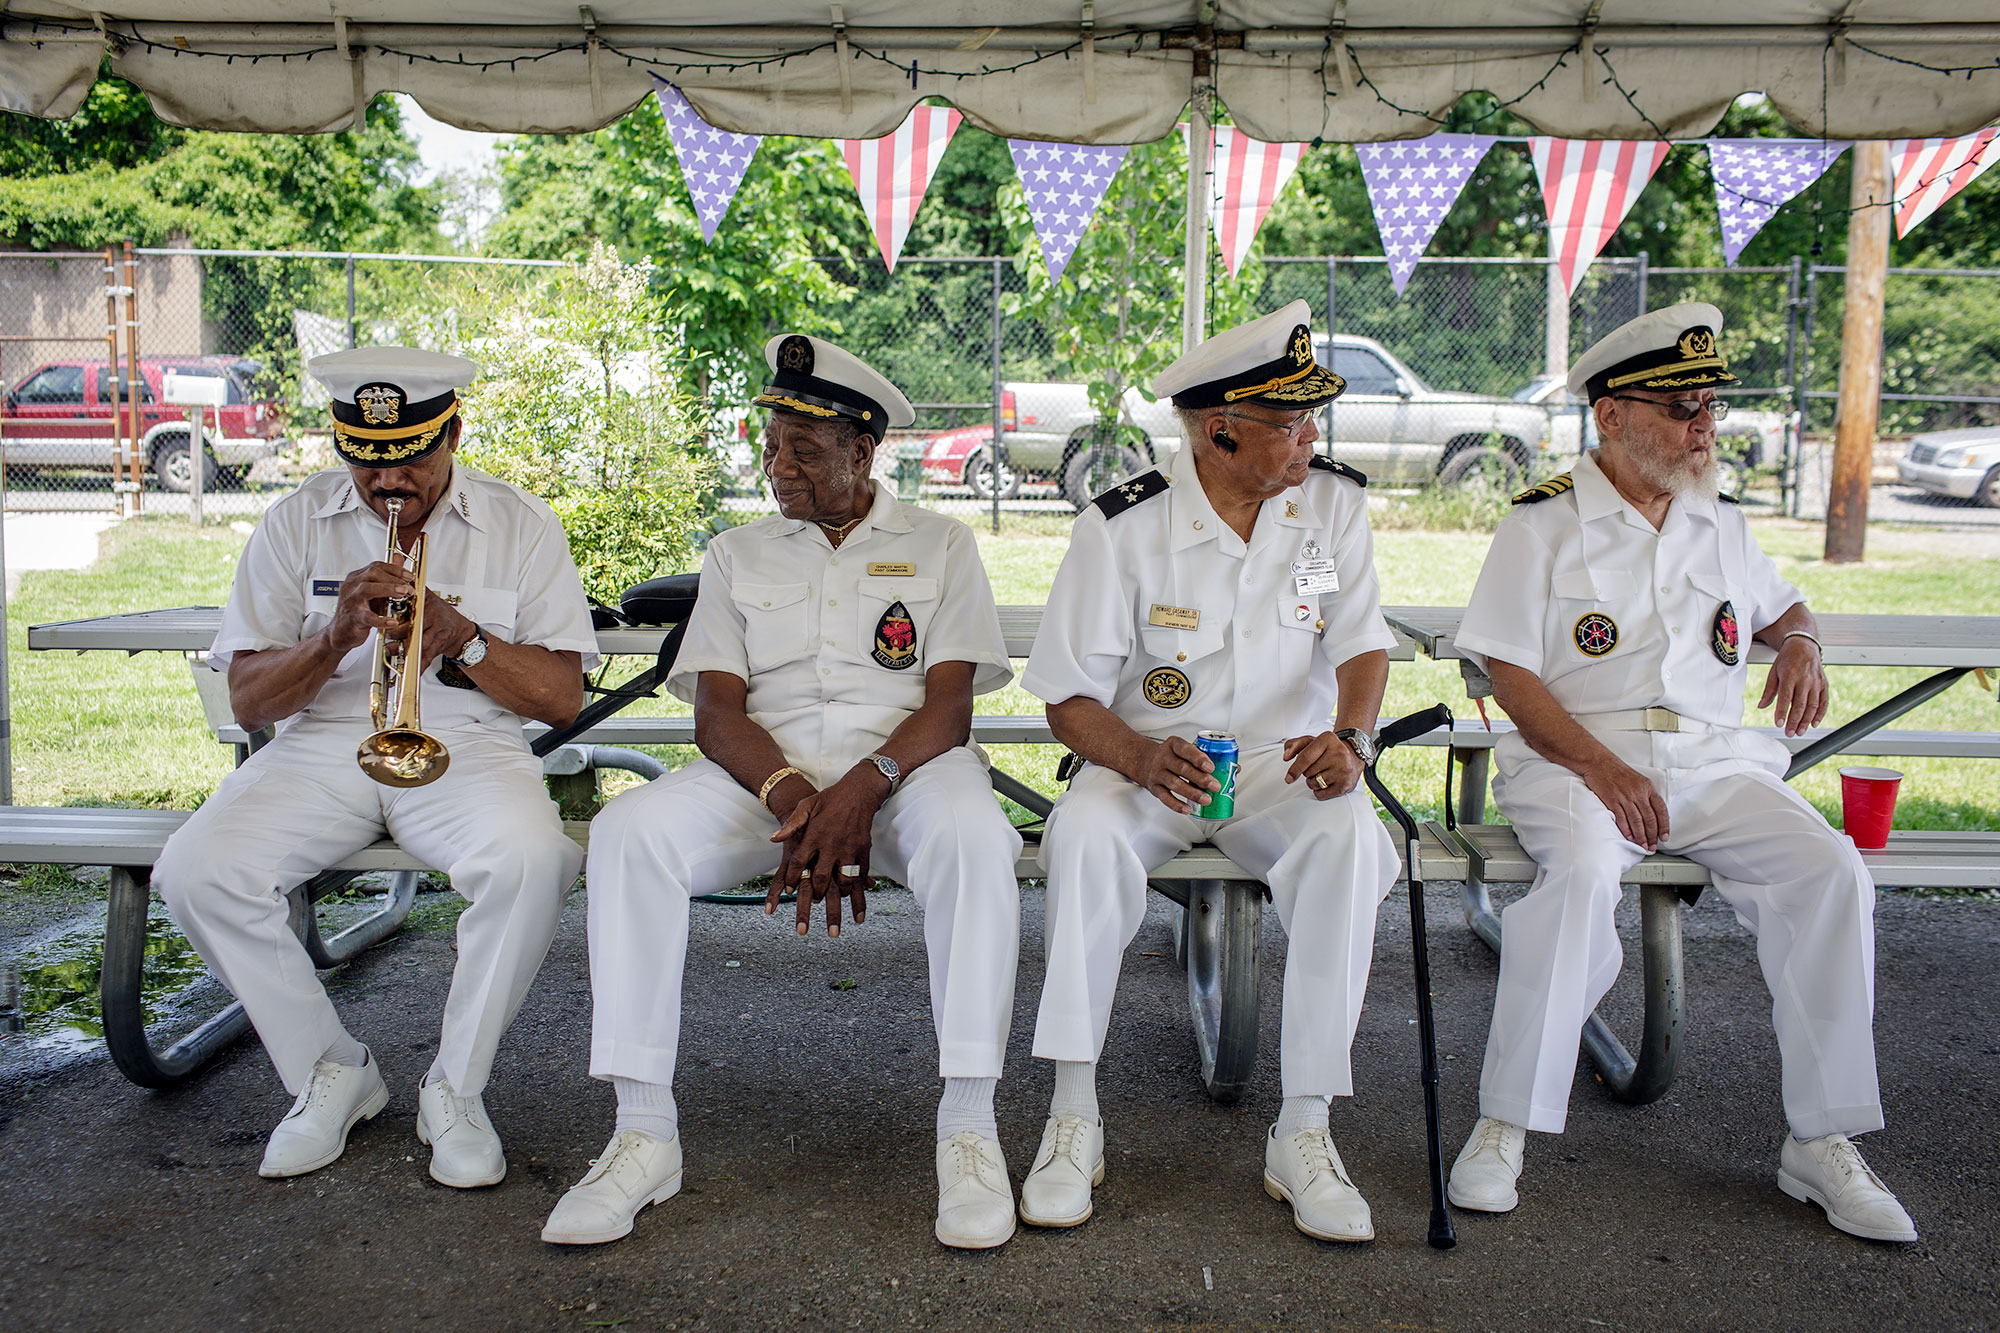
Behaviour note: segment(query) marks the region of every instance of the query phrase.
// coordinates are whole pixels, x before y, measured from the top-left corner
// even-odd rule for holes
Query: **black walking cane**
[[[699,574],[665,576],[637,585],[624,593],[618,619],[635,626],[671,624],[653,665],[616,687],[599,691],[599,698],[582,709],[569,725],[548,731],[531,745],[532,754],[542,758],[606,718],[616,714],[637,698],[652,697],[671,674],[697,596]]]
[[[1433,1016],[1422,883],[1418,853],[1419,833],[1415,820],[1377,776],[1375,762],[1363,771],[1368,788],[1401,828],[1404,840],[1412,926],[1412,941],[1422,1055],[1421,1074],[1426,1108],[1432,1209],[1428,1237],[1429,1245],[1440,1250],[1454,1247],[1457,1241],[1446,1203],[1438,1091],[1439,1077]],[[1451,711],[1443,703],[1403,717],[1382,728],[1376,737],[1377,761],[1391,748],[1453,722]]]

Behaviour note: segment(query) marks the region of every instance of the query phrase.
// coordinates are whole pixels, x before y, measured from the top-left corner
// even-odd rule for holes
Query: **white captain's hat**
[[[376,468],[408,465],[427,457],[443,445],[446,426],[459,410],[458,390],[471,384],[481,369],[475,362],[457,356],[402,346],[376,346],[351,349],[311,358],[308,371],[330,391],[336,453],[347,463]]]
[[[1659,391],[1698,388],[1740,382],[1729,370],[1718,340],[1724,321],[1718,306],[1704,302],[1685,302],[1646,313],[1621,326],[1594,344],[1573,364],[1566,382],[1570,391],[1593,402],[1624,389],[1634,388]]]
[[[1303,298],[1259,318],[1209,338],[1171,364],[1152,381],[1154,398],[1170,398],[1176,407],[1195,409],[1247,402],[1284,409],[1310,409],[1323,405],[1345,390],[1344,380],[1313,360],[1309,304]]]
[[[765,356],[773,377],[753,400],[754,404],[819,420],[844,419],[856,421],[879,442],[888,428],[906,428],[915,422],[915,412],[904,394],[889,380],[857,356],[824,339],[794,333],[775,336],[766,343]]]

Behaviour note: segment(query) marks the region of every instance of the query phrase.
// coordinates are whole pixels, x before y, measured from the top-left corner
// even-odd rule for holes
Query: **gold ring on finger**
[[[1320,790],[1325,790],[1328,785],[1325,774],[1314,774],[1311,780],[1314,787]]]

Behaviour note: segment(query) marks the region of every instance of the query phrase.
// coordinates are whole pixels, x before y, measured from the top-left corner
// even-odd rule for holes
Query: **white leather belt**
[[[1576,720],[1589,731],[1626,731],[1703,733],[1723,730],[1713,724],[1683,717],[1672,710],[1661,707],[1651,707],[1576,716]]]

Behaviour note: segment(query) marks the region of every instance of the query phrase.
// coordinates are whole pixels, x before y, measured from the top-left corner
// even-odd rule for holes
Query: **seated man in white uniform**
[[[289,1177],[326,1166],[342,1154],[351,1126],[384,1110],[390,1096],[374,1055],[345,1029],[288,921],[285,892],[384,834],[444,873],[469,904],[457,921],[457,956],[437,1053],[418,1091],[417,1137],[432,1147],[430,1176],[458,1188],[498,1184],[507,1164],[481,1099],[498,1045],[544,958],[583,855],[566,835],[521,731],[524,716],[558,726],[574,717],[583,702],[583,671],[598,660],[588,607],[560,522],[541,500],[453,461],[461,426],[457,393],[479,370],[465,359],[405,347],[369,347],[314,358],[309,369],[331,392],[335,450],[346,466],[315,475],[270,508],[245,547],[209,663],[227,672],[234,717],[249,730],[278,723],[278,735],[231,775],[166,845],[151,877],[175,922],[245,1008],[295,1105],[271,1135],[260,1174]],[[384,786],[359,767],[356,748],[372,731],[370,691],[378,633],[418,656],[423,728],[447,746],[448,766],[427,786]],[[408,623],[386,616],[388,600],[410,597],[413,572],[404,561],[384,562],[394,501],[399,553],[426,537],[428,578],[422,645],[408,645]]]
[[[1582,1025],[1617,977],[1623,956],[1614,921],[1622,873],[1654,849],[1688,857],[1711,870],[1714,886],[1754,935],[1773,1006],[1787,1122],[1777,1183],[1790,1196],[1820,1204],[1835,1227],[1879,1241],[1915,1241],[1915,1227],[1848,1137],[1883,1126],[1872,1033],[1875,887],[1855,848],[1784,782],[1787,748],[1742,727],[1749,636],[1777,651],[1759,703],[1790,736],[1822,719],[1828,696],[1812,612],[1758,546],[1737,506],[1717,494],[1715,421],[1727,410],[1713,386],[1736,382],[1717,343],[1723,320],[1713,304],[1686,303],[1645,314],[1596,343],[1571,369],[1569,390],[1587,395],[1603,444],[1568,473],[1527,491],[1498,529],[1455,642],[1484,660],[1498,701],[1519,728],[1496,746],[1495,799],[1540,869],[1528,893],[1502,912],[1504,947],[1480,1090],[1481,1117],[1452,1171],[1449,1198],[1461,1208],[1501,1213],[1515,1208],[1526,1131],[1563,1131]]]
[[[684,1160],[673,1093],[691,898],[773,873],[767,912],[785,888],[797,888],[796,932],[806,935],[813,902],[824,901],[828,935],[840,935],[843,898],[863,922],[867,876],[881,872],[909,886],[922,910],[943,1095],[937,1112],[938,1240],[961,1249],[999,1246],[1014,1233],[1013,1195],[997,1138],[993,1102],[1011,1019],[1019,930],[1015,865],[1022,843],[994,798],[982,753],[969,742],[973,698],[1012,679],[1004,639],[972,531],[957,521],[900,502],[868,478],[883,431],[915,419],[906,397],[866,363],[826,341],[794,334],[773,338],[765,348],[773,380],[754,401],[770,409],[761,459],[782,513],[723,533],[709,545],[696,608],[668,688],[695,705],[696,743],[706,757],[611,801],[593,824],[587,876],[594,1013],[589,1073],[615,1085],[618,1111],[611,1142],[550,1214],[541,1237],[558,1244],[600,1244],[629,1234],[638,1211],[679,1191]]]
[[[1047,872],[1046,972],[1033,1053],[1056,1063],[1055,1092],[1040,1148],[1022,1191],[1021,1217],[1035,1226],[1075,1226],[1090,1217],[1092,1186],[1104,1178],[1104,1135],[1094,1085],[1123,955],[1145,915],[1148,872],[1204,839],[1265,882],[1290,941],[1284,980],[1281,1063],[1284,1105],[1265,1147],[1264,1188],[1291,1204],[1298,1229],[1323,1240],[1364,1241],[1373,1236],[1370,1212],[1329,1138],[1329,1097],[1352,1094],[1349,1050],[1366,987],[1377,907],[1399,873],[1395,849],[1359,782],[1369,757],[1393,639],[1381,615],[1361,474],[1315,454],[1315,413],[1345,386],[1312,358],[1304,300],[1206,341],[1160,374],[1152,388],[1179,408],[1185,443],[1165,465],[1101,494],[1077,519],[1022,684],[1047,702],[1051,729],[1084,763],[1051,815],[1041,854]],[[1234,732],[1241,754],[1229,819],[1196,816],[1220,785],[1195,738],[1203,730]]]

